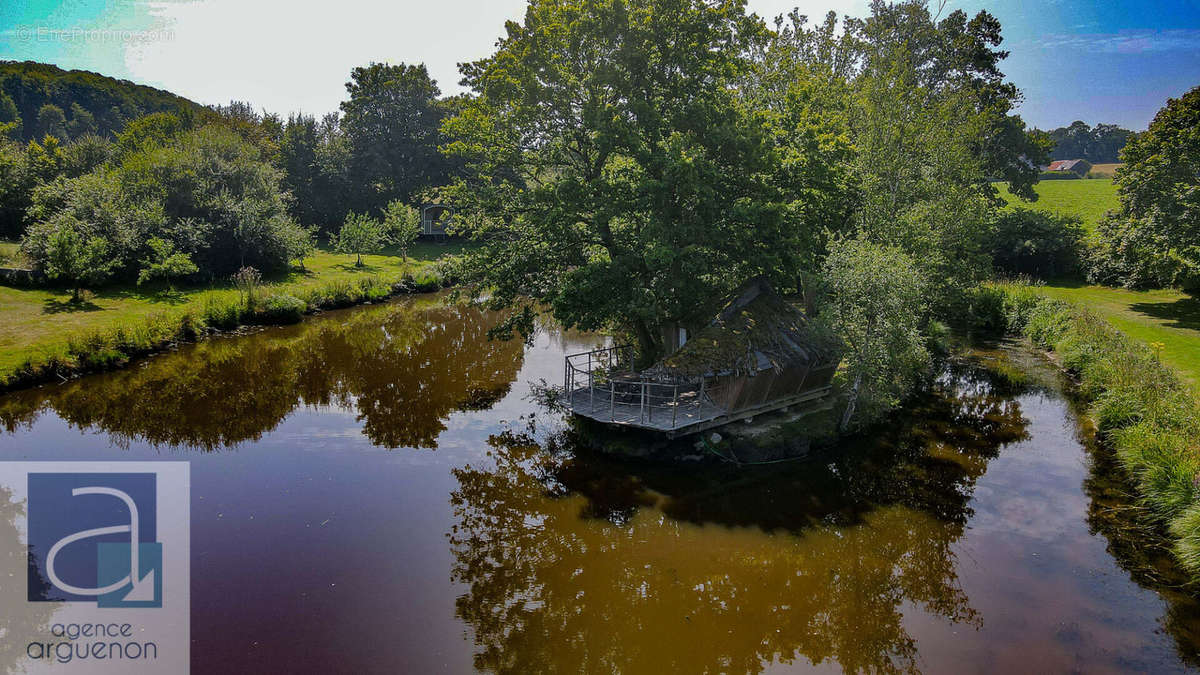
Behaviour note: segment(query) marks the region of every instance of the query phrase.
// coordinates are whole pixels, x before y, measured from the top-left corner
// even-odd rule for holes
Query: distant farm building
[[[773,290],[765,279],[756,278],[741,286],[710,323],[693,334],[679,333],[680,346],[652,367],[639,372],[632,370],[632,347],[615,347],[567,356],[565,383],[567,404],[574,414],[601,422],[663,432],[672,437],[693,433],[766,412],[827,398],[838,359],[811,334],[805,314]]]
[[[428,203],[420,206],[421,218],[421,236],[439,239],[448,237],[447,228],[455,215],[453,207],[441,204]]]
[[[1085,177],[1092,169],[1092,165],[1088,161],[1081,159],[1076,159],[1072,160],[1058,160],[1054,161],[1045,169],[1050,172],[1068,172],[1073,173],[1081,177]]]

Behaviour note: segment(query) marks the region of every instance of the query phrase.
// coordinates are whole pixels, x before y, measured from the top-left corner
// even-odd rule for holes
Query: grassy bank
[[[1005,183],[996,183],[1002,197],[1007,201],[1010,207],[1020,207],[1081,217],[1088,232],[1093,231],[1106,211],[1118,209],[1119,205],[1115,184],[1109,179],[1081,179],[1072,180],[1043,181],[1034,186],[1039,199],[1032,203],[1021,200],[1009,193]]]
[[[1113,447],[1119,462],[1129,471],[1150,514],[1166,525],[1173,539],[1175,555],[1189,573],[1200,581],[1200,405],[1195,392],[1162,357],[1160,345],[1149,345],[1122,332],[1098,312],[1079,304],[1048,296],[1038,287],[1004,286],[998,289],[1003,295],[1004,318],[1010,330],[1023,334],[1042,348],[1053,350],[1064,367],[1078,377],[1081,393],[1088,402],[1100,434]]]
[[[445,280],[437,258],[462,251],[459,245],[418,244],[406,264],[393,252],[363,257],[364,266],[356,267],[354,257],[321,251],[306,261],[306,269],[263,280],[253,297],[247,297],[228,283],[202,287],[158,287],[114,286],[95,291],[84,302],[70,302],[70,293],[61,289],[0,287],[0,388],[13,388],[77,373],[117,367],[130,358],[156,350],[175,341],[192,339],[208,330],[228,330],[244,324],[284,323],[297,320],[303,313],[380,299],[401,292],[436,290]]]
[[[1103,317],[1127,335],[1146,344],[1159,343],[1162,361],[1176,369],[1182,378],[1192,385],[1200,388],[1200,301],[1180,291],[1169,289],[1143,291],[1068,283],[1052,283],[1038,288],[1046,296],[1084,305]]]

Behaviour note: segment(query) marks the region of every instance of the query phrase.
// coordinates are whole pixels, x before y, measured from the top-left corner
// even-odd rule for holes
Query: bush
[[[261,157],[257,149],[226,128],[214,124],[122,149],[116,159],[76,178],[49,179],[34,191],[29,214],[34,221],[23,238],[22,248],[37,270],[49,268],[53,235],[71,229],[86,241],[103,241],[116,277],[133,280],[146,260],[156,260],[167,250],[177,263],[187,258],[207,277],[224,277],[241,267],[252,266],[262,270],[282,269],[311,250],[311,235],[288,218],[280,173]]]
[[[1085,232],[1080,219],[1072,216],[1056,215],[1028,209],[1019,208],[1000,213],[990,226],[989,246],[993,264],[996,269],[1009,275],[1028,275],[1041,278],[1053,278],[1074,274],[1080,270]]]
[[[1006,296],[1003,290],[992,286],[979,286],[968,294],[968,310],[965,316],[965,328],[970,331],[976,331],[988,335],[997,335],[1006,331],[1008,324],[1005,308],[1005,300]]]
[[[271,324],[284,324],[300,322],[308,307],[305,301],[288,294],[275,294],[266,298],[260,305],[254,315],[256,322]]]

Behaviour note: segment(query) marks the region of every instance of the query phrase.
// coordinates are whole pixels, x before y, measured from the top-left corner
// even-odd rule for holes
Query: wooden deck
[[[808,391],[786,398],[774,400],[755,407],[730,412],[714,404],[706,398],[699,402],[681,397],[680,403],[673,408],[655,407],[649,410],[637,400],[628,401],[610,400],[608,389],[597,389],[593,392],[585,387],[572,391],[569,398],[571,411],[575,414],[603,423],[626,426],[664,433],[670,438],[692,434],[756,416],[797,405],[807,404],[827,398],[831,388],[825,387]]]
[[[679,433],[683,428],[713,420],[725,415],[726,411],[707,400],[700,402],[681,397],[678,404],[646,406],[636,397],[616,397],[612,400],[608,389],[597,388],[594,393],[586,386],[570,393],[570,407],[573,413],[604,423],[624,425],[657,431]]]

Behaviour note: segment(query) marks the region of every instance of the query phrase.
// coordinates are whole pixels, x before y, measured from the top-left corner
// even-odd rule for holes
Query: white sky
[[[319,115],[334,110],[345,97],[344,85],[352,68],[372,62],[425,62],[444,93],[459,92],[457,63],[489,56],[506,20],[522,18],[526,0],[401,0],[387,3],[370,0],[337,0],[319,3],[290,0],[214,0],[178,2],[165,0],[148,4],[156,28],[167,31],[162,38],[134,46],[126,51],[125,64],[131,79],[164,87],[201,103],[226,103],[233,99],[249,101],[257,107],[284,114],[297,111]],[[749,9],[768,19],[797,6],[817,18],[831,10],[860,16],[866,13],[867,0],[750,0]]]
[[[0,0],[0,58],[49,62],[64,68],[82,68],[163,88],[205,104],[247,101],[258,108],[282,114],[299,111],[316,115],[335,110],[345,97],[344,85],[352,68],[372,62],[425,62],[445,94],[459,93],[457,63],[490,55],[507,19],[522,19],[527,0],[97,0]],[[943,13],[962,7],[971,15],[983,8],[998,16],[1004,28],[1004,48],[1013,53],[1001,68],[1026,95],[1019,112],[1029,123],[1048,130],[1081,119],[1142,129],[1169,96],[1179,96],[1200,81],[1200,0],[947,0]],[[768,20],[796,6],[816,20],[829,10],[860,17],[867,13],[868,0],[748,0],[749,9]],[[78,35],[79,29],[103,33]]]

